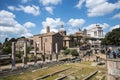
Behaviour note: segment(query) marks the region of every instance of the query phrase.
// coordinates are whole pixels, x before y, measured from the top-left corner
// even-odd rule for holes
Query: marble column
[[[34,65],[37,66],[38,65],[37,62],[37,44],[38,43],[34,42]]]
[[[99,36],[99,31],[97,29],[97,36]]]
[[[56,61],[58,61],[58,43],[55,44],[56,54]]]
[[[102,37],[104,37],[103,30],[102,31]]]
[[[52,62],[52,42],[50,45],[50,62]]]
[[[45,42],[43,45],[43,49],[42,58],[44,64],[45,62]]]
[[[17,69],[15,63],[15,42],[12,42],[12,53],[11,57],[12,63],[11,68],[12,70],[16,70]]]
[[[28,67],[27,62],[27,42],[25,40],[24,45],[24,49],[23,62],[23,67],[26,68]]]

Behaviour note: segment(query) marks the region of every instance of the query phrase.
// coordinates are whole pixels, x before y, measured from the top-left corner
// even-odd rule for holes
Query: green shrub
[[[67,48],[67,46],[63,46],[63,50],[66,50]]]
[[[74,50],[71,50],[71,55],[76,57],[80,55],[79,54],[76,49],[72,49]]]
[[[70,50],[68,49],[67,49],[62,52],[66,55],[70,54]]]

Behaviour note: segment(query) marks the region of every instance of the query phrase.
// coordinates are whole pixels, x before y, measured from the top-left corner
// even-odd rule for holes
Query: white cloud
[[[82,4],[86,1],[84,0],[79,0],[78,4],[74,6],[80,9],[82,6]]]
[[[44,6],[51,5],[57,5],[61,3],[63,1],[61,0],[40,0],[38,1],[44,5]]]
[[[89,17],[98,16],[103,16],[112,12],[116,9],[120,9],[120,5],[119,7],[120,4],[120,1],[119,1],[116,3],[110,3],[106,1],[108,0],[96,0],[94,3],[94,0],[86,0],[86,6],[88,9],[88,15]]]
[[[25,6],[19,5],[19,7],[9,6],[8,5],[8,9],[12,10],[12,11],[16,10],[17,11],[22,11],[29,14],[33,14],[35,16],[40,15],[40,10],[39,6],[32,5],[30,6]]]
[[[112,17],[114,19],[120,19],[120,13],[117,14]]]
[[[13,6],[8,6],[8,9],[12,11],[16,10],[15,9],[15,7]]]
[[[35,27],[36,25],[34,23],[30,22],[26,22],[25,24],[24,22],[24,27],[29,28]]]
[[[90,17],[99,16],[103,16],[112,12],[117,9],[120,9],[120,0],[117,1],[119,2],[113,3],[108,2],[108,0],[95,0],[97,1],[93,0],[79,0],[79,2],[76,6],[77,8],[81,8],[82,5],[85,1],[85,6],[86,6],[88,13],[86,14]]]
[[[51,14],[53,14],[53,7],[47,7],[49,6],[45,7],[45,10],[49,12]]]
[[[0,33],[5,34],[5,37],[7,35],[11,35],[9,34],[16,36],[21,37],[19,36],[25,35],[25,37],[32,36],[31,32],[30,34],[29,32],[26,28],[15,20],[15,15],[12,13],[5,10],[1,10],[0,13]],[[1,39],[1,35],[0,37]],[[2,35],[2,37],[3,37],[3,36]]]
[[[78,31],[78,29],[70,27],[69,26],[67,33],[67,35],[73,34]]]
[[[69,25],[73,27],[78,27],[82,26],[85,22],[85,20],[83,19],[75,19],[71,18],[68,22],[68,26]]]
[[[45,10],[51,14],[53,14],[53,12],[54,6],[59,4],[63,1],[61,0],[39,0],[40,3],[44,6]]]
[[[112,27],[111,26],[110,31],[112,30],[120,27],[120,25],[116,25]]]
[[[56,32],[59,30],[55,29],[60,26],[66,24],[62,21],[61,20],[60,18],[55,18],[55,19],[47,17],[46,19],[47,20],[42,22],[43,28],[41,31],[41,33],[45,33],[46,31],[46,27],[49,26],[50,26],[50,30]]]

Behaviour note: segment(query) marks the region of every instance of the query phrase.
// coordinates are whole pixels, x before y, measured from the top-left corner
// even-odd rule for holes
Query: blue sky
[[[61,25],[63,25],[67,32],[67,34],[71,34],[78,30],[79,28],[84,29],[84,28],[88,29],[92,27],[94,27],[95,24],[99,24],[104,29],[104,33],[106,33],[109,31],[110,31],[115,28],[119,27],[120,23],[120,0],[0,0],[0,42],[3,42],[6,37],[11,38],[13,37],[17,38],[21,36],[25,36],[28,37],[37,34],[44,33],[45,31],[45,27],[50,25],[51,31],[57,32],[60,28]]]

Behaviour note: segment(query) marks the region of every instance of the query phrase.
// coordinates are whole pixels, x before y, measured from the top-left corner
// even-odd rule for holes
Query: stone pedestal
[[[15,64],[15,42],[12,42],[12,54],[11,59],[12,65],[11,66],[11,70],[16,70],[17,68]]]
[[[107,59],[107,80],[120,80],[120,60],[118,59]]]
[[[24,49],[23,62],[23,67],[26,68],[28,67],[27,62],[27,42],[25,40],[24,45]]]
[[[56,50],[56,61],[58,61],[58,44],[57,43],[55,44]]]

